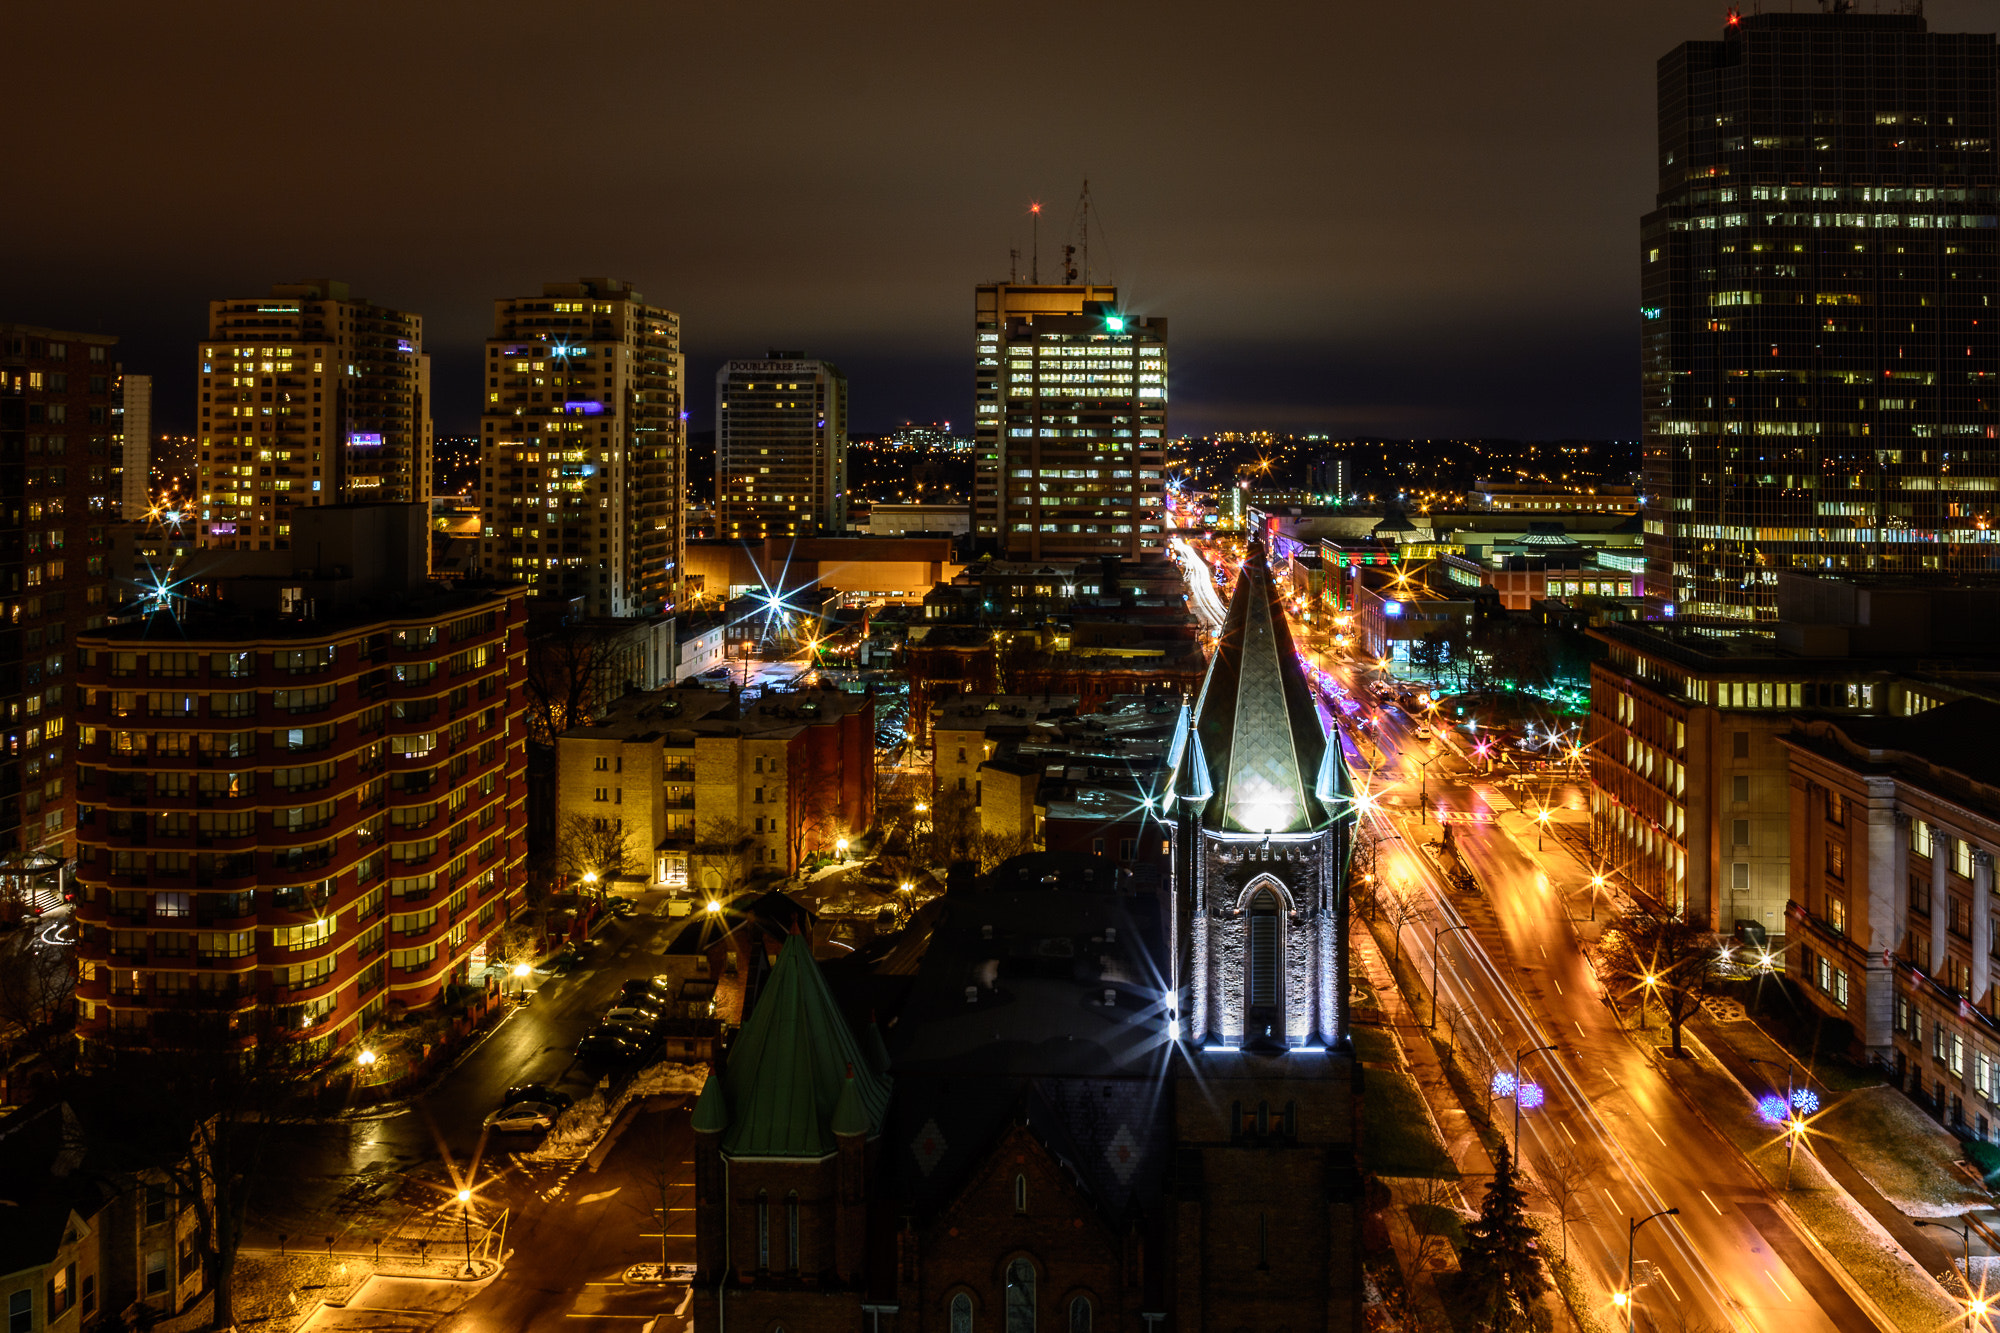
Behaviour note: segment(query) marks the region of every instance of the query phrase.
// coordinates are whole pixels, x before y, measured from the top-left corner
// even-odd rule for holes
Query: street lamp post
[[[469,1278],[475,1274],[472,1256],[469,1207],[472,1193],[467,1189],[460,1189],[457,1194],[457,1198],[461,1205],[466,1266],[466,1273]]]
[[[1793,1169],[1796,1147],[1807,1131],[1807,1122],[1796,1108],[1790,1108],[1785,1126],[1787,1141],[1787,1165],[1786,1188],[1788,1192],[1793,1186]]]
[[[1435,1030],[1437,1011],[1437,999],[1439,975],[1438,969],[1439,941],[1442,935],[1458,930],[1470,930],[1470,926],[1464,923],[1458,923],[1440,929],[1433,925],[1432,979],[1429,1029]]]
[[[1635,1221],[1628,1218],[1628,1256],[1626,1290],[1614,1294],[1614,1305],[1623,1305],[1627,1318],[1627,1333],[1634,1333],[1636,1314],[1636,1293],[1633,1289],[1636,1232],[1648,1223],[1662,1216],[1678,1216],[1678,1207],[1665,1209]]]
[[[1550,817],[1546,807],[1538,809],[1535,816],[1538,828],[1537,843],[1538,851],[1543,850],[1543,840]]]
[[[1520,1065],[1526,1057],[1537,1053],[1552,1052],[1558,1048],[1552,1044],[1544,1044],[1529,1048],[1515,1055],[1513,1067],[1514,1090],[1513,1095],[1514,1106],[1513,1115],[1513,1148],[1514,1160],[1518,1167],[1519,1159],[1519,1138],[1521,1099]]]
[[[517,963],[512,969],[512,975],[515,981],[517,1001],[525,995],[526,978],[530,975],[531,969],[527,963]]]
[[[1971,1280],[1970,1255],[1970,1214],[1961,1214],[1959,1226],[1940,1220],[1911,1219],[1917,1226],[1960,1231],[1965,1267],[1964,1277],[1967,1329],[1978,1329],[1984,1321],[1982,1317],[1992,1312],[1993,1302],[1987,1297],[1977,1294]]]

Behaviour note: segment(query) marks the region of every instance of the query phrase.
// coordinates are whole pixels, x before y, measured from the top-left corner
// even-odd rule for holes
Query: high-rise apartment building
[[[521,589],[452,587],[427,580],[428,506],[330,506],[302,511],[291,555],[209,557],[222,601],[192,602],[79,638],[72,689],[81,693],[76,740],[79,1036],[86,1049],[128,1045],[158,1049],[216,1040],[295,1042],[309,1059],[351,1042],[391,1004],[412,1011],[440,1002],[449,983],[479,980],[500,963],[498,934],[522,901],[526,847],[526,597]]]
[[[764,360],[731,360],[718,371],[716,383],[716,484],[718,538],[751,540],[772,536],[835,536],[845,532],[847,503],[847,385],[844,375],[830,363],[805,359],[800,352],[772,350]]]
[[[1016,558],[1156,555],[1163,548],[1163,454],[1167,423],[1167,320],[1123,313],[1114,287],[1099,285],[1027,285],[1000,283],[977,287],[975,302],[975,483],[973,530],[976,541]]]
[[[116,475],[119,481],[119,515],[130,522],[143,519],[150,507],[152,490],[150,483],[152,376],[126,374],[119,381],[120,405],[114,415],[118,418]]]
[[[120,370],[114,337],[0,322],[0,869],[37,871],[32,888],[45,892],[53,888],[52,872],[72,847],[74,793],[67,771],[75,696],[73,669],[75,634],[102,624],[106,613],[108,527],[119,519],[116,437]]]
[[[1835,4],[1830,12],[1730,15],[1721,40],[1686,43],[1659,61],[1659,206],[1643,220],[1640,251],[1647,593],[1653,614],[1725,625],[1771,618],[1779,570],[1950,571],[1993,567],[2000,558],[2000,441],[2000,327],[1994,309],[2000,195],[1994,35],[1929,33],[1921,14],[1859,14]]]
[[[317,279],[273,286],[268,296],[216,300],[209,304],[208,331],[199,349],[200,438],[197,468],[198,534],[204,546],[249,550],[286,549],[297,510],[334,503],[429,503],[432,437],[429,357],[422,352],[422,318],[351,296],[346,282]]]
[[[527,584],[539,595],[584,598],[589,615],[623,617],[671,610],[680,600],[686,539],[684,369],[678,314],[646,303],[642,294],[616,279],[590,278],[544,285],[541,295],[496,300],[493,337],[486,344],[486,380],[481,435],[482,570],[493,578]]]

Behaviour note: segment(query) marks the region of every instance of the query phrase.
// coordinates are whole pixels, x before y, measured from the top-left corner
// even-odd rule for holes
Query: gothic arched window
[[[1279,972],[1279,903],[1269,888],[1259,891],[1250,903],[1249,914],[1248,1004],[1251,1009],[1272,1009],[1278,1006]]]
[[[1035,1294],[1036,1278],[1033,1266],[1026,1258],[1011,1261],[1006,1271],[1005,1308],[1005,1333],[1035,1333],[1036,1325]]]
[[[1080,1295],[1072,1299],[1069,1309],[1069,1333],[1092,1333],[1092,1310],[1090,1300],[1086,1297]]]
[[[962,1292],[953,1297],[949,1306],[949,1333],[972,1333],[973,1323],[973,1308],[970,1296]]]

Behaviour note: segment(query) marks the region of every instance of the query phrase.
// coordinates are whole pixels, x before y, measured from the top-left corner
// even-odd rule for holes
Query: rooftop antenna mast
[[[1083,280],[1087,287],[1090,282],[1090,257],[1089,224],[1090,202],[1088,179],[1085,177],[1079,202],[1082,224]]]
[[[1042,205],[1037,201],[1030,204],[1030,211],[1032,219],[1032,259],[1031,282],[1039,285],[1039,219]]]

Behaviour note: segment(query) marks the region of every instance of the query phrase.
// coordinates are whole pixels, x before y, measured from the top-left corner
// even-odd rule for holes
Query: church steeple
[[[1174,796],[1185,802],[1183,775],[1190,761],[1206,765],[1204,820],[1209,827],[1235,833],[1307,834],[1330,826],[1343,808],[1347,792],[1344,766],[1320,719],[1275,589],[1262,543],[1252,541],[1191,721],[1189,744],[1179,747]]]
[[[1183,708],[1169,754],[1176,979],[1172,1023],[1204,1052],[1311,1052],[1346,1042],[1344,877],[1354,812],[1339,738],[1322,723],[1275,589],[1263,546],[1251,543],[1214,655],[1192,713]]]

